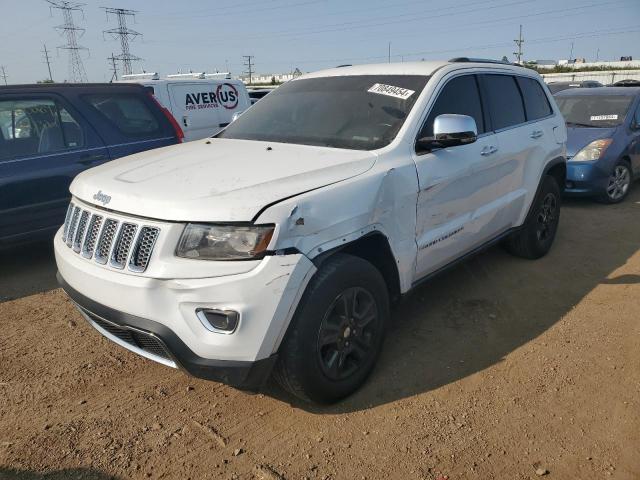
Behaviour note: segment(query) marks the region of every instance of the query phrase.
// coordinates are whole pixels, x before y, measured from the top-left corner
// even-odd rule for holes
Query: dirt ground
[[[393,322],[380,363],[363,390],[336,406],[319,408],[297,403],[271,384],[262,395],[250,395],[216,383],[201,381],[139,357],[102,338],[82,319],[55,284],[55,266],[46,247],[3,254],[0,264],[0,479],[132,478],[227,479],[534,479],[539,477],[561,479],[640,479],[640,186],[623,205],[608,207],[581,200],[566,203],[556,244],[547,258],[533,262],[515,259],[496,247],[420,287],[393,314]]]

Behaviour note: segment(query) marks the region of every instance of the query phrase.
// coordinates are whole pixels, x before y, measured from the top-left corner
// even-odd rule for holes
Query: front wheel
[[[552,175],[545,175],[540,190],[535,198],[528,216],[522,228],[513,234],[506,240],[505,245],[508,251],[517,256],[530,259],[537,259],[547,254],[553,243],[559,223],[561,199],[560,189],[556,180]]]
[[[614,166],[609,178],[606,190],[599,198],[602,203],[613,204],[622,202],[626,197],[630,189],[632,176],[630,166],[626,161],[622,160]]]
[[[274,375],[279,384],[285,389],[302,400],[320,403],[332,403],[349,395],[359,388],[371,372],[379,355],[384,337],[385,324],[389,314],[389,302],[386,284],[380,272],[370,263],[360,258],[342,254],[336,254],[325,262],[309,284],[297,309],[282,347]]]

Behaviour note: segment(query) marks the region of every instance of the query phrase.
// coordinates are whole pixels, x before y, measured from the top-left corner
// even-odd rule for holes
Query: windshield
[[[581,127],[594,127],[599,128],[614,127],[619,125],[623,122],[632,101],[634,97],[621,95],[616,96],[592,95],[580,95],[570,96],[555,96],[558,106],[563,115],[568,126]]]
[[[394,75],[367,75],[363,76],[341,76],[294,80],[283,85],[267,95],[218,135],[221,138],[255,140],[362,150],[372,150],[386,146],[394,139],[428,80],[428,76]]]

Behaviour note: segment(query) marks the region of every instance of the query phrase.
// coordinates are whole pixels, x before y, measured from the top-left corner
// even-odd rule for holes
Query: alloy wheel
[[[362,365],[366,364],[375,353],[376,338],[381,334],[380,317],[375,299],[370,292],[360,287],[351,287],[339,294],[329,307],[320,326],[318,337],[318,351],[320,366],[323,373],[332,380],[343,380],[355,373]]]
[[[557,217],[557,209],[558,209],[556,196],[552,193],[547,193],[537,214],[537,225],[536,234],[539,241],[544,242],[552,236],[554,227]]]
[[[630,173],[628,168],[623,165],[617,165],[609,178],[609,181],[606,192],[610,200],[617,201],[624,197],[626,194],[630,185]]]

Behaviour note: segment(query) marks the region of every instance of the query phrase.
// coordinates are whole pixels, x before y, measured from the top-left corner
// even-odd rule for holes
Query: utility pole
[[[600,48],[598,48],[597,51],[596,58],[596,62],[600,61],[599,60],[599,54]]]
[[[110,60],[111,66],[112,76],[110,82],[117,81],[118,77],[117,76],[117,68],[116,63],[117,59],[114,55],[113,52],[109,58],[108,56],[108,60]]]
[[[515,40],[514,41],[518,47],[518,51],[513,53],[517,58],[517,63],[519,63],[520,64],[522,59],[523,53],[522,45],[523,45],[525,41],[523,37],[522,29],[522,25],[520,25],[519,32],[519,38]]]
[[[391,63],[391,42],[389,42],[388,45],[388,63]]]
[[[249,85],[253,84],[252,83],[252,76],[254,72],[253,67],[256,65],[252,63],[254,56],[250,55],[246,55],[242,57],[246,60],[245,61],[244,65],[248,68],[247,69],[244,73],[248,74],[249,78]]]
[[[67,41],[66,45],[60,46],[57,48],[69,51],[69,81],[78,83],[87,82],[87,75],[80,54],[80,50],[90,51],[86,48],[79,45],[76,40],[84,34],[85,29],[75,26],[73,18],[73,11],[83,12],[82,8],[85,4],[64,0],[46,0],[50,5],[51,10],[56,9],[61,10],[64,22],[63,25],[54,27],[60,31],[62,35],[66,36]]]
[[[573,57],[574,43],[572,40],[570,50],[569,62],[570,61],[574,58]]]
[[[122,54],[116,56],[115,59],[122,62],[122,75],[133,74],[132,65],[132,61],[140,61],[141,58],[131,54],[129,47],[129,40],[133,41],[137,37],[142,34],[127,27],[126,21],[127,17],[131,17],[135,20],[135,15],[137,11],[118,8],[113,8],[101,7],[104,9],[108,20],[109,14],[116,15],[119,27],[103,31],[103,35],[107,34],[111,35],[113,39],[120,41]]]
[[[42,52],[45,58],[45,61],[48,67],[49,79],[52,83],[53,81],[51,69],[50,62],[49,53],[47,49],[46,44],[43,44],[43,48],[44,47]]]
[[[7,79],[8,75],[7,75],[5,70],[5,66],[0,66],[0,68],[2,72],[0,75],[0,77],[2,77],[4,81],[4,84],[7,85]]]

